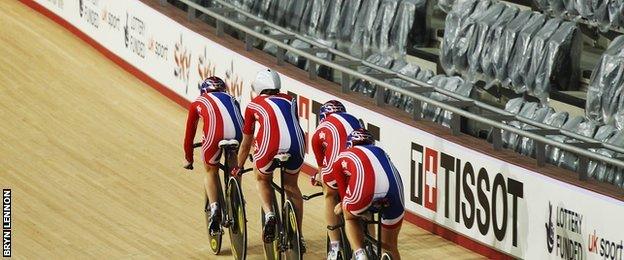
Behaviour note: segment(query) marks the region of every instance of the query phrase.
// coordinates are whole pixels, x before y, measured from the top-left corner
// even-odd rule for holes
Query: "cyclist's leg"
[[[345,231],[350,244],[351,248],[355,251],[364,247],[363,240],[364,242],[364,232],[362,228],[362,224],[359,222],[361,221],[359,217],[355,215],[350,212],[343,206],[343,213],[345,220]]]
[[[391,256],[393,260],[400,260],[400,255],[398,249],[398,238],[402,223],[400,222],[392,228],[388,227],[382,225],[381,237],[382,239],[382,245],[383,249],[387,251]]]
[[[204,178],[204,186],[207,195],[212,206],[213,205],[218,201],[218,194],[217,185],[219,185],[218,170],[219,169],[217,166],[208,164],[209,163],[205,163],[206,173],[206,174]]]
[[[302,194],[298,184],[298,178],[300,170],[303,165],[303,159],[299,152],[290,150],[290,154],[291,156],[285,166],[285,171],[284,188],[287,194],[288,198],[290,198],[293,203],[295,207],[295,212],[297,216],[297,220],[298,226],[300,230],[300,234],[302,234],[301,230],[302,226],[303,212],[303,203]]]
[[[265,213],[274,213],[276,209],[272,209],[272,202],[275,198],[274,190],[271,186],[272,179],[273,177],[272,173],[274,169],[272,165],[272,160],[273,156],[267,156],[264,158],[254,158],[254,171],[256,175],[257,184],[257,188],[260,194],[260,197],[262,201],[262,207]]]
[[[404,215],[403,192],[399,182],[390,178],[389,189],[386,195],[389,203],[388,207],[383,210],[381,217],[382,230],[381,232],[382,246],[392,257],[392,259],[400,259],[398,248],[398,237],[401,227]]]
[[[374,180],[363,178],[358,179],[358,176],[352,176],[349,180],[347,190],[351,191],[349,195],[345,196],[342,202],[343,213],[345,220],[345,226],[347,235],[354,253],[363,248],[364,233],[363,228],[358,215],[366,213],[372,202],[375,192],[375,185]]]
[[[323,182],[323,186],[325,203],[325,218],[328,226],[336,226],[339,222],[339,217],[334,213],[334,209],[336,205],[337,205],[339,201],[337,191]],[[328,234],[331,242],[335,242],[340,241],[340,232],[339,228],[334,230],[328,230]]]
[[[216,145],[208,145],[205,141],[202,147],[202,152],[206,173],[204,180],[204,187],[209,200],[211,204],[211,210],[215,211],[214,207],[218,201],[218,185],[220,184],[219,180],[218,169],[219,171],[218,163],[221,151],[221,149]]]

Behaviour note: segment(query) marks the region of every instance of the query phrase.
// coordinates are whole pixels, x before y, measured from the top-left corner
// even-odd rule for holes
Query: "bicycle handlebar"
[[[307,201],[316,197],[318,197],[324,194],[322,193],[324,192],[319,192],[309,195],[304,195],[302,196],[303,200],[306,200]]]

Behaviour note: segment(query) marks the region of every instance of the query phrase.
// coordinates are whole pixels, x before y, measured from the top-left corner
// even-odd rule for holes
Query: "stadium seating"
[[[480,99],[480,93],[502,88],[510,90],[511,96],[499,99],[499,105],[509,112],[536,122],[572,132],[620,147],[624,147],[624,98],[620,98],[624,81],[624,53],[624,38],[618,37],[611,42],[592,71],[586,94],[585,116],[578,116],[554,107],[550,103],[552,91],[572,91],[581,90],[583,35],[579,21],[596,27],[603,31],[619,27],[624,22],[619,11],[623,4],[617,1],[598,1],[589,5],[581,1],[542,0],[536,1],[541,12],[523,9],[504,2],[492,0],[439,0],[435,12],[444,12],[443,31],[438,46],[431,45],[432,35],[426,16],[431,16],[430,3],[424,0],[259,0],[224,0],[251,14],[293,31],[321,45],[338,50],[363,59],[368,62],[465,97]],[[438,74],[423,68],[405,56],[412,50],[424,46],[439,47],[438,63],[445,74]],[[591,160],[587,169],[588,176],[620,187],[624,186],[624,170]],[[579,168],[579,156],[546,145],[546,162],[576,172]],[[534,140],[504,131],[502,135],[503,146],[526,156],[536,157]],[[419,103],[423,118],[450,128],[452,113],[425,103]],[[413,113],[415,103],[412,99],[384,88],[383,101],[408,113]],[[351,90],[373,98],[379,89],[372,83],[359,79],[349,85]],[[286,61],[302,69],[308,69],[309,65],[305,58],[287,51]],[[341,75],[321,65],[317,75],[339,83]],[[269,43],[256,42],[254,46],[276,56],[277,47]],[[454,99],[436,91],[422,94],[437,101],[449,101]],[[506,121],[508,125],[525,130],[536,129],[534,125],[518,121]],[[462,131],[491,140],[491,135],[478,133],[492,133],[490,128]],[[308,42],[296,39],[286,43],[301,50],[312,47]],[[384,80],[396,86],[406,88],[413,86],[410,82],[395,78]],[[591,151],[610,157],[620,157],[611,150],[599,148]],[[561,135],[551,135],[547,138],[563,142],[575,142],[572,138]],[[336,59],[330,52],[318,52],[316,56],[330,61]],[[364,74],[377,72],[370,67],[362,66],[356,69]],[[282,32],[258,27],[266,33],[276,35]],[[207,6],[219,6],[213,0],[201,2]]]

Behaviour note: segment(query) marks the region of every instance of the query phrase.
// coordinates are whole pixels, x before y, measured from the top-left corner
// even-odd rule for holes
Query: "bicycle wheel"
[[[279,249],[279,238],[278,233],[279,235],[280,219],[280,215],[278,211],[277,202],[274,195],[273,204],[273,208],[276,212],[275,211],[276,223],[276,239],[271,243],[264,243],[263,247],[265,255],[265,260],[281,260],[281,255]],[[265,213],[263,209],[261,209],[261,222],[263,227],[266,221],[265,217]]]
[[[352,258],[352,250],[347,237],[346,232],[344,226],[340,228],[341,243],[340,256],[343,260],[347,260]]]
[[[287,220],[287,229],[285,233],[288,245],[285,252],[286,259],[291,260],[297,260],[302,259],[301,244],[301,239],[294,207],[291,201],[287,200],[284,205],[284,209],[286,212]]]
[[[229,228],[229,232],[231,243],[233,257],[238,260],[246,258],[247,241],[246,216],[243,197],[238,179],[231,177],[228,182],[228,193],[229,199],[228,208],[228,212],[231,222]]]
[[[205,193],[205,208],[204,213],[205,211],[206,226],[207,232],[209,239],[209,243],[211,251],[216,255],[220,253],[222,242],[222,232],[220,232],[214,235],[211,234],[210,229],[210,202],[207,195]]]

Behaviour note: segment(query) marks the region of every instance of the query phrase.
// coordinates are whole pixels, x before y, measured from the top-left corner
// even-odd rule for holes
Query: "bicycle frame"
[[[271,186],[276,190],[277,190],[280,196],[280,200],[279,209],[274,209],[280,211],[279,230],[279,237],[280,241],[279,242],[280,252],[286,252],[286,236],[285,231],[287,228],[285,223],[288,217],[283,209],[286,201],[285,195],[284,182],[284,162],[278,161],[280,160],[275,160],[279,167],[280,171],[280,183],[279,187],[274,181],[271,181]]]

